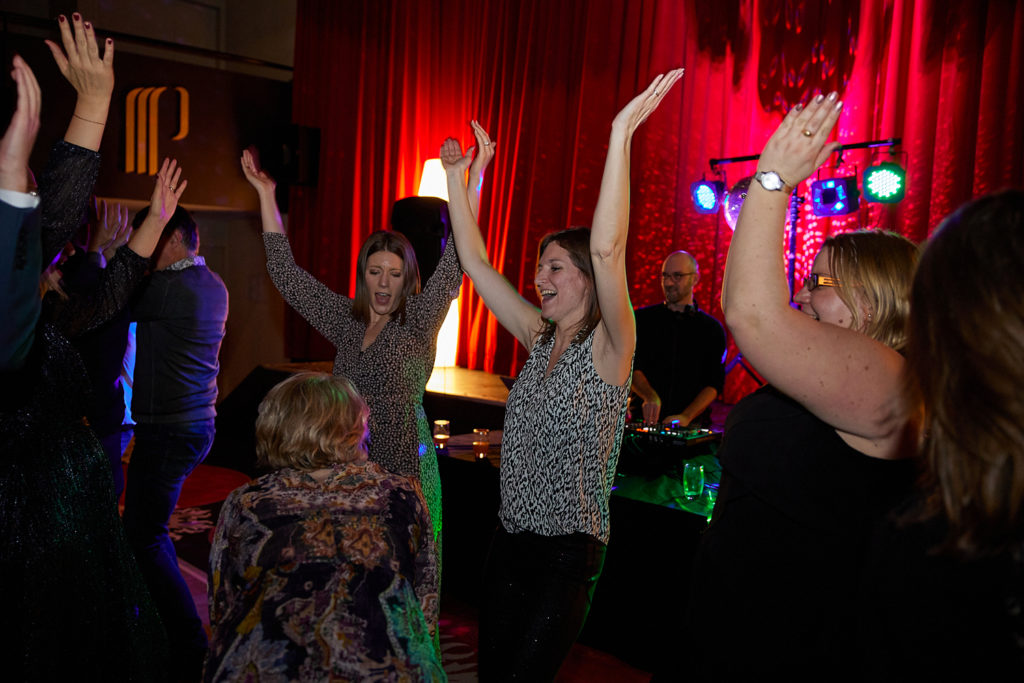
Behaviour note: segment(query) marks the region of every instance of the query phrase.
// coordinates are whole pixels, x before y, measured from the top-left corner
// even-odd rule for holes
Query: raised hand
[[[443,143],[440,149],[439,157],[445,170],[450,173],[456,171],[463,173],[471,166],[473,158],[473,148],[467,149],[464,156],[459,141],[453,137],[449,137]]]
[[[0,188],[23,193],[27,192],[29,175],[28,166],[29,156],[38,132],[40,125],[41,91],[32,71],[20,56],[16,55],[13,60],[13,69],[11,74],[17,85],[17,105],[9,125],[0,143]]]
[[[177,161],[165,158],[158,174],[151,200],[149,216],[155,216],[158,220],[161,228],[170,220],[177,207],[178,201],[187,186],[187,180],[179,181],[181,174],[181,168],[177,166]]]
[[[250,146],[243,151],[240,162],[244,174],[247,179],[261,195],[268,192],[272,197],[276,186],[276,181],[268,174],[260,168],[258,153],[254,146]]]
[[[481,180],[487,167],[494,158],[496,142],[492,141],[487,133],[477,120],[473,119],[470,124],[473,130],[477,145],[466,152],[475,151],[476,154],[469,169],[469,180],[470,184]]]
[[[625,134],[630,139],[635,131],[659,105],[667,93],[682,76],[685,69],[679,68],[657,76],[647,88],[632,100],[617,114],[612,124],[613,130],[618,130]]]
[[[798,105],[789,111],[778,128],[765,145],[758,163],[758,169],[775,171],[792,188],[807,178],[833,153],[840,142],[825,143],[838,119],[843,106],[835,91],[826,97],[820,94],[805,106]]]
[[[127,225],[127,208],[122,204],[118,203],[111,206],[106,201],[96,197],[94,207],[96,219],[89,236],[88,251],[107,253],[117,240],[119,235],[124,232]]]
[[[59,25],[63,49],[50,39],[45,41],[51,51],[60,71],[75,89],[80,98],[96,99],[109,103],[114,83],[113,62],[114,48],[112,39],[107,38],[103,57],[100,56],[96,38],[92,24],[83,20],[79,13],[74,13],[70,23],[64,15],[59,15]]]

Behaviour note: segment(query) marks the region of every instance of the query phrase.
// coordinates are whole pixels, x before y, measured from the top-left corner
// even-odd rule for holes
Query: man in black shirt
[[[726,348],[724,329],[715,318],[699,310],[693,299],[693,290],[700,277],[699,267],[694,256],[684,251],[677,251],[667,255],[662,268],[662,287],[665,299],[663,303],[636,310],[637,343],[631,389],[641,400],[644,422],[674,424],[682,428],[688,425],[707,426],[710,422],[710,405],[722,390],[724,382],[723,362]]]

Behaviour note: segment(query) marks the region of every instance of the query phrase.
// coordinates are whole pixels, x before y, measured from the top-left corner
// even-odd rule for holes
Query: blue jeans
[[[177,503],[184,480],[207,455],[213,442],[215,430],[213,419],[192,422],[167,424],[136,424],[135,429],[135,443],[127,474],[127,487],[125,495],[124,524],[128,538],[168,634],[173,662],[186,672],[201,668],[207,645],[207,638],[188,587],[179,570],[176,553],[168,532],[168,521]]]

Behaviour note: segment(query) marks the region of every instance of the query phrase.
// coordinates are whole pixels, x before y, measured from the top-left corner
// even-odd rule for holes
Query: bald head
[[[669,254],[664,261],[662,271],[662,287],[666,303],[671,310],[682,310],[685,306],[693,304],[693,288],[699,280],[699,267],[696,260],[690,253],[681,250]]]

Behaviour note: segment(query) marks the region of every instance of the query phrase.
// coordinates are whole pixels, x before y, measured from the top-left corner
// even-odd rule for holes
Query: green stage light
[[[892,162],[885,162],[866,168],[863,177],[863,195],[869,203],[896,203],[904,199],[906,188],[906,171],[897,164]]]

